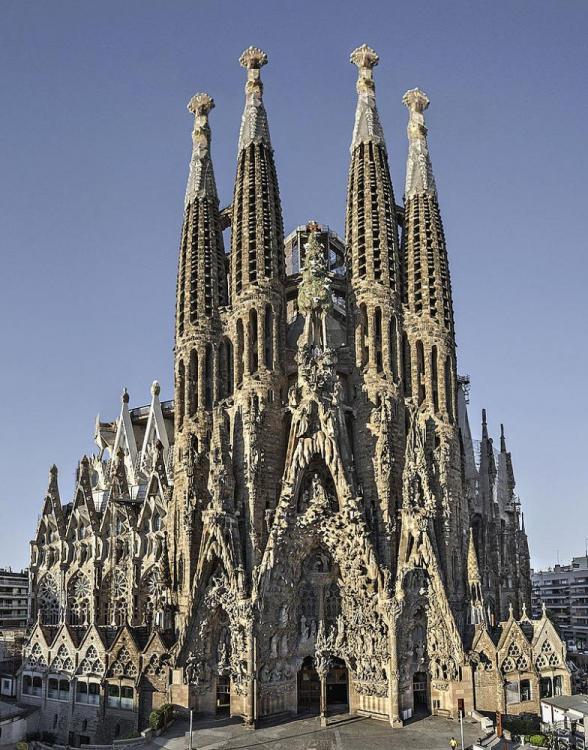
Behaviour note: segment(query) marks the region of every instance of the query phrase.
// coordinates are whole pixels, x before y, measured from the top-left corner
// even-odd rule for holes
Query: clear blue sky
[[[405,90],[419,85],[430,95],[429,138],[447,236],[454,293],[460,372],[471,375],[471,427],[479,435],[479,413],[485,405],[494,436],[504,420],[526,518],[534,564],[549,564],[583,552],[588,530],[585,513],[588,487],[586,297],[588,270],[586,109],[588,2],[576,1],[428,2],[269,1],[228,2],[124,0],[37,2],[2,0],[0,7],[0,160],[1,336],[0,565],[24,566],[53,461],[59,466],[63,502],[70,500],[77,459],[92,449],[94,417],[116,418],[122,387],[129,389],[133,406],[148,403],[150,381],[160,379],[164,399],[172,397],[172,347],[176,262],[193,123],[185,105],[195,91],[209,91],[218,104],[211,116],[216,177],[223,204],[230,202],[244,79],[237,57],[250,43],[265,48],[271,61],[262,74],[279,175],[286,230],[313,217],[342,233],[350,142],[355,104],[355,70],[348,62],[350,50],[366,41],[381,55],[375,78],[397,200],[402,199],[406,149],[406,111],[400,100]]]

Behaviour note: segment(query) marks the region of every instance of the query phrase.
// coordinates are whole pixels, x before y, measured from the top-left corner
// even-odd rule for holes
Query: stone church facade
[[[540,696],[571,691],[565,648],[547,616],[531,620],[529,550],[504,431],[495,450],[483,416],[481,442],[473,441],[467,414],[468,378],[458,376],[448,257],[424,118],[430,100],[418,88],[407,92],[408,156],[403,207],[395,202],[383,130],[377,111],[373,73],[379,57],[365,44],[350,55],[358,70],[357,105],[351,147],[345,239],[312,220],[284,238],[279,188],[260,75],[267,55],[252,47],[239,59],[247,74],[233,200],[221,211],[211,160],[209,114],[215,103],[207,94],[195,94],[188,106],[194,115],[193,146],[184,210],[177,283],[174,401],[161,403],[158,383],[153,383],[150,406],[132,409],[125,391],[117,420],[95,423],[96,454],[80,460],[73,501],[61,502],[54,466],[32,549],[33,619],[19,685],[19,701],[41,706],[42,728],[73,744],[111,741],[145,727],[151,710],[167,702],[205,714],[228,712],[252,723],[261,717],[338,708],[382,718],[397,727],[418,710],[455,717],[459,708],[516,713],[538,710]]]

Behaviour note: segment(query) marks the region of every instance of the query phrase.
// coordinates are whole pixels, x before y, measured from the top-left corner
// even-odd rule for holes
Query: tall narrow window
[[[389,340],[388,344],[389,348],[389,365],[394,381],[398,381],[398,357],[397,334],[397,326],[396,317],[392,316],[389,323]]]
[[[190,356],[188,386],[189,391],[188,395],[189,411],[189,415],[193,417],[196,412],[198,407],[198,356],[196,350],[192,350]]]
[[[243,378],[243,368],[244,346],[244,334],[243,323],[240,318],[237,322],[236,348],[235,351],[235,376],[237,385],[241,385]]]
[[[218,364],[219,369],[220,397],[222,399],[226,398],[232,394],[232,376],[233,366],[231,346],[229,338],[224,338],[221,342],[219,347]]]
[[[438,360],[437,347],[435,344],[431,350],[431,381],[432,393],[434,410],[436,413],[439,409],[438,380]]]
[[[425,378],[425,364],[424,349],[422,341],[418,340],[416,345],[417,363],[417,377],[418,399],[418,405],[422,404],[426,397]]]
[[[377,307],[375,311],[375,354],[376,368],[378,372],[382,372],[383,368],[382,339],[382,312],[380,307]]]
[[[183,425],[185,404],[185,369],[183,360],[180,360],[178,367],[177,396],[177,410],[178,426],[180,429]]]
[[[211,344],[207,344],[206,350],[205,361],[205,406],[208,410],[212,408],[213,402],[213,393],[214,389],[213,378],[213,350]]]
[[[453,423],[454,419],[453,402],[454,404],[453,393],[452,364],[450,355],[448,355],[445,360],[444,373],[444,377],[445,397],[447,414],[450,422]]]
[[[405,395],[409,397],[412,396],[412,375],[411,348],[406,333],[403,333],[402,343],[403,341],[403,357],[404,391]]]
[[[359,308],[359,339],[358,343],[359,349],[359,361],[361,367],[365,367],[368,363],[369,356],[368,355],[368,335],[369,337],[367,310],[365,304],[361,304]]]
[[[269,370],[273,369],[273,311],[271,305],[267,304],[265,310],[264,333],[264,351],[265,367]]]
[[[256,309],[251,309],[249,316],[249,369],[250,373],[255,373],[258,369],[258,318]]]
[[[234,358],[232,342],[228,337],[225,341],[226,346],[227,358],[227,396],[232,396],[234,389]]]

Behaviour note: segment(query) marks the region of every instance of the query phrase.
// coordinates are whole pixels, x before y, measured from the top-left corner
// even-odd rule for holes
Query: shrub
[[[539,747],[547,747],[547,737],[542,734],[534,734],[529,737],[529,742],[532,746]]]
[[[149,717],[149,727],[154,730],[162,729],[171,719],[173,715],[173,704],[166,703],[159,708],[152,711]]]

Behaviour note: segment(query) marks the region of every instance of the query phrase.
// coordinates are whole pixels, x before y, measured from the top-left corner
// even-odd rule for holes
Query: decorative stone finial
[[[436,188],[429,156],[426,137],[428,132],[425,124],[423,112],[428,108],[430,100],[422,90],[416,88],[405,92],[403,102],[408,109],[410,114],[407,130],[409,142],[409,151],[405,191],[405,197],[411,197],[418,193],[427,193],[436,196]]]
[[[55,479],[57,477],[58,473],[58,468],[54,463],[50,468],[50,477],[51,479]]]
[[[129,394],[126,388],[124,388],[123,391],[121,398],[122,403],[127,404],[129,403]]]
[[[406,92],[403,97],[403,102],[410,112],[414,112],[422,114],[428,107],[430,103],[428,96],[420,88],[414,88]]]
[[[216,200],[217,196],[216,187],[210,156],[211,133],[208,118],[209,113],[215,106],[213,98],[206,93],[201,92],[194,95],[190,100],[186,108],[195,115],[194,128],[192,133],[193,149],[185,200],[185,207],[195,198],[208,196]]]
[[[317,233],[321,231],[321,227],[320,226],[316,220],[310,220],[306,225],[306,230],[310,233]]]
[[[357,89],[358,93],[371,92],[375,91],[375,85],[373,79],[373,68],[379,63],[379,57],[375,51],[367,45],[364,44],[352,51],[350,58],[350,62],[358,67],[358,74]]]
[[[358,67],[358,77],[356,87],[358,98],[351,148],[352,152],[359,143],[369,142],[385,145],[384,136],[376,106],[375,95],[375,84],[373,78],[373,68],[378,64],[379,58],[376,52],[365,44],[352,51],[349,61]]]
[[[500,429],[501,433],[500,436],[501,453],[506,453],[506,442],[505,437],[504,426],[501,422]]]
[[[249,70],[259,69],[268,63],[268,59],[267,54],[259,48],[250,46],[242,53],[239,59],[240,65]]]
[[[215,106],[213,98],[205,92],[201,92],[194,95],[190,100],[187,106],[188,110],[196,116],[206,116]]]
[[[247,81],[245,85],[246,101],[242,119],[239,141],[239,151],[252,143],[262,143],[271,146],[266,115],[262,100],[263,86],[260,75],[261,68],[268,62],[267,54],[259,48],[251,46],[244,51],[239,59],[240,65],[247,70]]]
[[[512,602],[509,602],[509,618],[512,619],[513,617],[513,606]]]
[[[151,386],[151,392],[152,396],[159,396],[160,392],[160,385],[158,381],[154,380]]]

